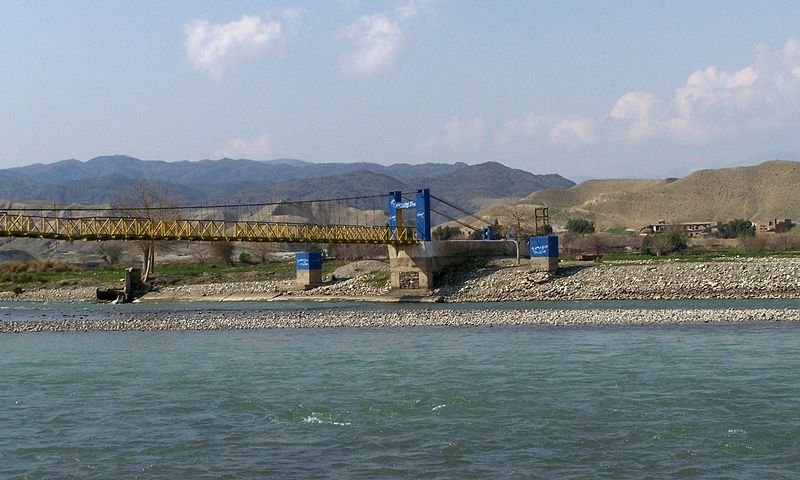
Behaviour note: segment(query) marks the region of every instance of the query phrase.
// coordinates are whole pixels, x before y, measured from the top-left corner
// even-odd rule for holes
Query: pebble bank
[[[229,311],[142,313],[116,316],[110,319],[67,319],[35,321],[0,321],[0,333],[49,332],[221,330],[303,328],[360,328],[424,326],[473,327],[536,325],[564,326],[577,325],[632,325],[729,322],[784,321],[800,322],[800,309],[739,309],[635,310],[612,309],[590,310],[536,310],[526,309],[504,310],[423,309],[382,311],[356,310],[325,310],[310,311]]]

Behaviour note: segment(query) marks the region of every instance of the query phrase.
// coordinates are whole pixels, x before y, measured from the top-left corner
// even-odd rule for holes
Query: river
[[[432,327],[185,332],[107,332],[0,335],[0,477],[5,478],[463,478],[796,478],[800,473],[800,323],[772,323],[565,327],[540,326],[479,328]],[[102,315],[110,306],[3,304],[3,319]],[[273,308],[265,305],[193,305],[172,305],[173,309]],[[742,308],[799,308],[797,302],[776,304],[747,300]],[[630,308],[667,308],[663,302],[633,303]],[[691,308],[731,308],[730,301]],[[409,308],[394,305],[359,308]],[[326,304],[301,307],[332,308]]]

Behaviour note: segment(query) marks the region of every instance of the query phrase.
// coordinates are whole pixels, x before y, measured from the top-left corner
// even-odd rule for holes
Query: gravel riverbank
[[[565,326],[572,325],[636,325],[723,322],[786,321],[800,322],[800,310],[786,309],[722,309],[653,310],[635,309],[631,310],[613,309],[587,310],[542,310],[522,309],[508,310],[420,309],[396,310],[338,310],[286,311],[171,312],[119,315],[111,319],[69,319],[34,321],[0,321],[0,333],[53,332],[219,330],[302,328],[362,328],[428,326],[471,327],[535,325]]]
[[[800,258],[772,258],[732,259],[728,258],[703,262],[665,261],[604,263],[564,267],[554,274],[535,272],[525,265],[518,267],[485,267],[456,276],[446,277],[447,285],[434,290],[428,295],[449,303],[472,302],[563,300],[751,299],[760,298],[800,298]],[[374,273],[368,273],[303,292],[291,292],[292,281],[251,281],[162,287],[158,294],[166,298],[173,296],[191,300],[240,294],[271,294],[283,297],[352,297],[365,298],[391,295],[388,286],[381,285]],[[84,302],[94,300],[94,287],[64,287],[32,290],[16,295],[12,292],[0,292],[0,301]]]
[[[445,302],[529,301],[546,300],[575,300],[722,299],[779,298],[800,298],[800,258],[757,258],[752,259],[730,259],[702,262],[662,261],[630,263],[626,262],[567,267],[554,274],[534,272],[525,266],[495,270],[488,268],[476,271],[452,284],[437,289],[431,294],[441,296]]]

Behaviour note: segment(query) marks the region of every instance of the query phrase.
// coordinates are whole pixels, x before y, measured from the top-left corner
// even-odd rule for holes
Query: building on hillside
[[[756,227],[757,233],[783,233],[787,232],[795,226],[789,218],[779,222],[777,219],[770,219],[754,220],[753,223]]]
[[[698,238],[709,237],[717,231],[717,227],[715,223],[706,221],[702,222],[688,222],[672,224],[668,224],[664,221],[660,221],[656,224],[652,224],[644,226],[639,232],[639,236],[647,236],[667,232],[672,232],[681,234],[691,238]]]

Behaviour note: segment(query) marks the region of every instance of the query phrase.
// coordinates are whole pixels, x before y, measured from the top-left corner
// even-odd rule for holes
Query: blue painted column
[[[310,288],[322,284],[322,268],[323,258],[321,252],[296,252],[296,282],[300,288]]]
[[[558,248],[558,236],[538,236],[530,237],[530,250],[531,264],[533,268],[538,270],[553,271],[558,270],[558,259],[559,255]]]
[[[423,189],[417,191],[416,202],[417,234],[417,239],[423,241],[431,241],[431,226],[430,203],[430,189]]]

